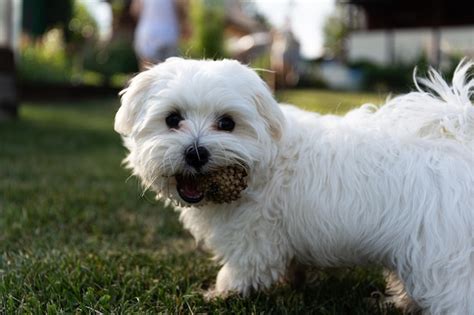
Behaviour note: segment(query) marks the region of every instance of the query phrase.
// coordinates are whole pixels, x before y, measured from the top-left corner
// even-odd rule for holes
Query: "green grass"
[[[335,114],[343,114],[356,106],[359,106],[366,103],[380,104],[385,100],[386,96],[367,93],[358,93],[336,92],[324,90],[288,90],[277,93],[278,98],[280,102],[296,104],[304,109],[318,112],[324,114],[330,113]]]
[[[214,282],[218,267],[210,259],[209,255],[196,250],[191,236],[183,230],[174,211],[155,201],[151,193],[143,195],[137,181],[119,166],[125,152],[118,136],[113,131],[113,115],[119,104],[114,100],[53,105],[39,104],[22,104],[20,121],[0,123],[0,313],[95,313],[154,313],[158,312],[177,313],[262,313],[376,314],[381,312],[366,301],[373,290],[383,290],[384,284],[379,270],[362,269],[342,270],[319,273],[319,279],[296,291],[285,285],[277,285],[266,292],[257,293],[248,298],[233,297],[229,299],[206,303],[200,294]],[[306,97],[304,105],[315,110],[318,103],[337,107],[340,98],[346,107],[359,104],[358,96],[305,91],[283,93],[280,97],[290,102]]]

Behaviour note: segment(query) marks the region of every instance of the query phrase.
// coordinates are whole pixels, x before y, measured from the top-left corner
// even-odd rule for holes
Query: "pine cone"
[[[216,203],[229,203],[240,198],[240,194],[247,186],[245,178],[247,175],[246,169],[236,165],[223,168],[220,170],[202,176],[204,177],[200,181],[201,185],[201,189],[205,194],[205,198],[209,201]]]

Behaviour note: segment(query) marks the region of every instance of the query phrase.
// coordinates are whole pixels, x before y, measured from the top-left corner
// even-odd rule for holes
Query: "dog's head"
[[[203,198],[203,193],[198,188],[197,178],[226,166],[238,164],[246,168],[249,177],[258,176],[259,170],[269,165],[274,157],[275,145],[282,135],[284,126],[284,116],[265,84],[254,71],[233,60],[211,61],[186,60],[179,58],[170,58],[165,62],[139,74],[131,80],[130,85],[122,91],[121,106],[115,117],[115,130],[123,136],[125,144],[130,151],[126,161],[128,165],[141,180],[145,187],[157,191],[159,198],[168,198],[186,204],[198,204]]]

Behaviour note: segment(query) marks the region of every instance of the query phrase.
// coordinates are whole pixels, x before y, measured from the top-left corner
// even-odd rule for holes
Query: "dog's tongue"
[[[204,198],[204,193],[199,190],[197,179],[190,177],[179,176],[176,177],[177,181],[177,190],[181,198],[185,201],[189,203],[196,203],[200,201]]]

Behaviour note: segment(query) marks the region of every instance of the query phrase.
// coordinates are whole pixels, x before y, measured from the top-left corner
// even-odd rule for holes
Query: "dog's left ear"
[[[220,64],[224,66],[219,70],[226,76],[235,78],[236,82],[236,86],[240,89],[241,93],[249,97],[249,99],[255,106],[259,115],[263,118],[267,130],[274,140],[278,141],[282,136],[286,121],[283,113],[280,107],[274,98],[268,86],[257,73],[255,70],[235,60],[223,60]]]
[[[261,82],[262,88],[258,90],[255,94],[254,101],[256,105],[257,110],[268,126],[266,126],[274,140],[280,140],[282,135],[285,124],[285,118],[278,104],[273,97],[269,89],[264,82]]]
[[[125,136],[129,136],[145,104],[152,85],[156,78],[153,68],[137,74],[130,82],[129,86],[121,91],[119,94],[121,97],[121,106],[116,114],[114,126],[115,131]]]

